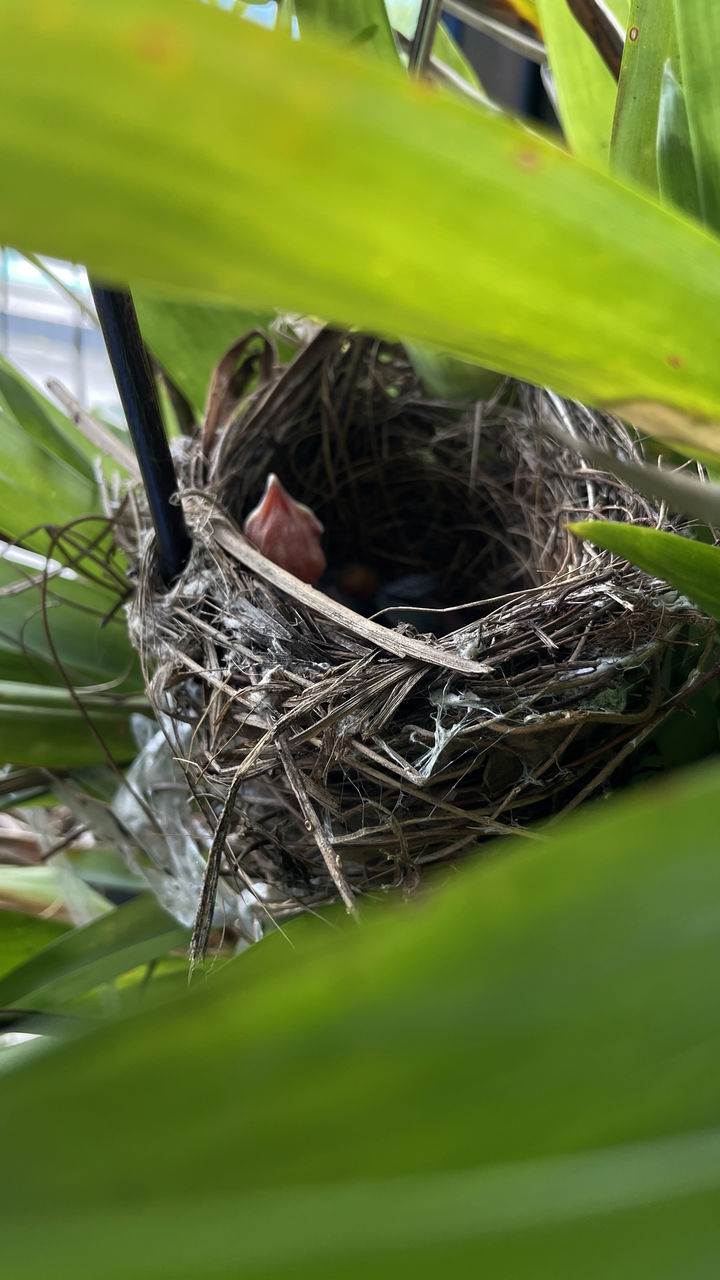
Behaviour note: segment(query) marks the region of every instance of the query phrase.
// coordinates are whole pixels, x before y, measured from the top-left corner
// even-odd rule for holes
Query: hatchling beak
[[[305,582],[314,585],[325,570],[327,562],[320,541],[324,529],[322,524],[309,507],[293,499],[275,473],[270,473],[262,499],[246,519],[243,527],[245,535],[267,558]]]

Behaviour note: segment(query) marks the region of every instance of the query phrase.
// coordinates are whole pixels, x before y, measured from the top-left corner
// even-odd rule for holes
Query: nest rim
[[[687,640],[699,612],[660,583],[612,555],[575,540],[564,528],[571,520],[609,514],[656,527],[676,527],[645,498],[557,443],[549,429],[562,409],[577,435],[631,460],[642,451],[618,420],[521,384],[504,383],[491,401],[463,409],[424,396],[404,356],[387,344],[324,330],[282,374],[270,374],[249,400],[230,374],[210,404],[203,435],[186,444],[181,461],[181,495],[195,544],[187,571],[168,593],[158,589],[151,536],[129,538],[140,565],[130,629],[143,660],[151,704],[170,722],[192,725],[192,749],[185,776],[213,835],[207,867],[239,888],[268,885],[277,916],[340,899],[353,911],[356,895],[396,887],[413,893],[426,866],[458,858],[490,835],[526,833],[528,816],[558,817],[599,789],[690,689],[686,676],[668,674],[677,646],[698,647],[694,667],[708,661],[708,629]],[[429,522],[442,532],[438,564],[447,560],[447,511],[456,511],[463,486],[477,527],[464,536],[476,559],[442,605],[443,635],[419,634],[410,626],[383,627],[272,565],[244,539],[239,524],[273,469],[296,497],[317,512],[342,556],[350,545],[369,555],[356,536],[359,514],[368,509],[366,475],[385,471],[386,547],[406,478],[393,451],[399,438],[412,439],[411,483],[435,468],[446,488]],[[487,551],[489,526],[496,545],[494,567],[484,581],[521,585],[470,601],[457,598]],[[394,565],[405,565],[410,538],[393,535]],[[355,492],[341,521],[333,518],[332,501]],[[427,542],[420,538],[417,564],[422,566]]]

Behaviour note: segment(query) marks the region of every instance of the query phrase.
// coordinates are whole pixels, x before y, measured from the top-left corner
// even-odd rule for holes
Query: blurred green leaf
[[[447,67],[473,88],[483,91],[481,82],[473,66],[463,53],[442,22],[440,22],[436,30],[433,46],[433,56]]]
[[[119,852],[112,848],[96,844],[90,848],[76,848],[71,845],[64,851],[64,855],[76,874],[87,883],[103,890],[119,890],[133,894],[146,890],[146,884],[136,873],[130,870]]]
[[[567,525],[576,535],[627,559],[654,577],[665,580],[696,603],[702,610],[714,618],[720,620],[720,548],[674,534],[632,525],[601,521],[588,521]]]
[[[6,643],[4,639],[0,636],[0,680],[36,682],[52,684],[60,683],[58,674],[51,664],[36,656],[32,656],[20,647],[11,643]]]
[[[82,706],[95,731],[91,731],[86,719],[81,715],[76,701],[66,689],[23,682],[0,681],[0,759],[14,764],[35,765],[66,771],[106,762],[106,750],[118,764],[128,763],[137,752],[130,724],[131,715],[147,710],[147,703],[142,696],[124,698],[100,694],[81,697]]]
[[[399,55],[392,32],[384,0],[295,0],[295,10],[299,20],[301,37],[306,33],[306,27],[331,33],[342,41],[360,50],[367,50],[390,66],[400,67]]]
[[[75,918],[94,918],[104,914],[111,909],[107,900],[77,877],[68,866],[61,863],[29,866],[0,866],[0,906],[3,912],[8,910],[37,913],[47,910],[56,913],[61,910],[66,911]]]
[[[0,1007],[20,1006],[24,1008],[59,1010],[70,1001],[127,971],[161,957],[173,949],[187,944],[190,932],[171,919],[150,895],[146,894],[135,898],[82,928],[77,928],[56,939],[0,978]]]
[[[714,332],[720,296],[720,246],[695,227],[504,119],[487,118],[447,93],[433,93],[377,66],[307,38],[298,44],[202,5],[173,0],[129,0],[120,7],[75,0],[68,8],[43,0],[22,7],[2,0],[4,31],[0,60],[6,105],[0,136],[7,193],[0,212],[0,233],[7,240],[72,258],[83,257],[98,275],[265,307],[277,305],[425,343],[595,402],[667,402],[684,414],[720,414],[720,374]],[[52,22],[53,41],[37,41],[37,30]],[[72,155],[73,183],[66,182],[68,147]],[[53,189],[52,217],[44,196]]]
[[[82,475],[94,485],[92,465],[89,459],[87,441],[84,449],[78,448],[78,442],[84,439],[73,424],[24,378],[0,355],[0,404],[24,432],[78,473]]]
[[[413,38],[420,10],[420,0],[412,4],[390,2],[386,5],[384,0],[350,0],[346,3],[317,3],[313,0],[307,0],[299,6],[319,20],[318,25],[353,39],[358,44],[361,33],[372,32],[373,51],[387,60],[398,62],[398,53],[389,23],[409,40]],[[450,354],[429,349],[411,342],[405,342],[406,352],[428,395],[453,401],[486,398],[495,390],[502,376],[486,369],[481,365],[461,360]],[[437,25],[432,52],[473,86],[479,86],[478,79],[441,22]]]
[[[213,306],[195,302],[166,299],[136,289],[133,294],[144,339],[163,367],[199,415],[204,411],[211,374],[221,357],[232,343],[248,330],[258,327],[268,332],[275,316],[270,312],[263,314],[228,306]],[[290,350],[283,346],[283,354],[286,358]]]
[[[299,6],[300,15],[306,12],[318,26],[359,43],[361,34],[372,32],[371,45],[378,55],[399,65],[398,53],[388,19],[408,39],[412,40],[421,5],[389,4],[386,9],[385,0],[347,0],[318,3],[314,0],[304,0]],[[428,395],[449,400],[462,400],[488,398],[496,388],[502,376],[486,369],[480,365],[461,360],[450,354],[425,348],[412,342],[404,342],[407,354]],[[471,84],[479,83],[440,22],[435,33],[433,50]]]
[[[673,4],[682,64],[682,78],[689,127],[699,184],[703,222],[720,232],[720,74],[720,10],[716,4],[709,4],[704,0],[673,0]]]
[[[8,972],[27,962],[31,956],[40,951],[67,931],[70,926],[50,919],[45,919],[36,915],[29,915],[6,910],[0,910],[0,978]]]
[[[655,767],[665,771],[674,770],[709,758],[720,753],[720,725],[718,711],[718,684],[715,680],[688,698],[679,709],[671,713],[662,723],[652,736],[633,770],[634,779],[637,771],[656,763]]]
[[[184,1000],[59,1047],[5,1077],[0,1106],[4,1143],[14,1153],[3,1187],[3,1255],[9,1273],[45,1280],[50,1255],[56,1280],[123,1277],[216,1280],[233,1275],[343,1277],[490,1273],[509,1277],[662,1280],[712,1274],[718,1246],[720,1016],[714,996],[720,952],[720,873],[716,839],[717,766],[612,803],[597,805],[534,848],[504,844],[502,855],[466,870],[423,905],[372,913],[363,928],[301,920],[288,941],[275,936],[232,963]],[[38,1159],[42,1150],[63,1151],[63,1160]]]
[[[0,557],[0,679],[11,679],[10,670],[21,670],[32,683],[62,683],[62,673],[56,669],[54,653],[49,643],[46,628],[67,677],[77,685],[116,681],[118,691],[141,690],[143,685],[138,659],[129,641],[124,616],[118,608],[119,596],[92,582],[51,574],[44,594],[41,574]]]
[[[497,388],[503,376],[479,365],[464,361],[447,353],[432,351],[413,343],[405,342],[405,347],[409,358],[428,395],[442,399],[453,401],[483,400],[489,398]]]
[[[95,466],[98,461],[102,472],[109,478],[121,471],[125,475],[125,466],[114,457],[109,457],[49,398],[42,393],[9,362],[0,355],[0,407],[7,412],[21,430],[89,481],[95,486]],[[106,430],[125,444],[128,433],[102,422]]]
[[[25,545],[44,553],[48,545],[47,534],[37,532],[26,538],[29,530],[47,524],[62,525],[100,509],[100,503],[96,482],[62,458],[50,447],[39,440],[34,431],[26,430],[8,413],[0,409],[0,438],[2,442],[0,453],[0,536],[10,540],[22,539]]]
[[[607,165],[617,91],[617,87],[609,70],[568,6],[567,0],[538,0],[538,10],[543,37],[557,94],[561,124],[570,149],[580,158],[603,166]],[[629,5],[628,0],[611,0],[609,7],[624,27],[627,21]]]

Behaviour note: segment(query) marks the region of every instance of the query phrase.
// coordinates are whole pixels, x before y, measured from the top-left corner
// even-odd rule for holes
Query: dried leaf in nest
[[[378,341],[323,331],[282,374],[269,377],[240,410],[232,399],[232,356],[223,362],[204,436],[187,444],[181,462],[183,500],[195,540],[191,564],[167,595],[157,588],[150,541],[145,542],[132,623],[154,706],[192,736],[184,766],[191,789],[214,834],[195,950],[202,951],[219,881],[262,887],[277,915],[341,897],[351,910],[356,896],[394,885],[413,890],[426,866],[466,854],[487,837],[523,830],[531,819],[564,813],[602,785],[690,688],[680,657],[690,649],[697,670],[707,635],[690,605],[619,558],[575,542],[563,526],[591,515],[660,526],[660,513],[616,479],[593,470],[549,435],[559,403],[536,389],[508,383],[494,401],[459,409],[425,397],[401,351]],[[251,547],[240,529],[271,471],[323,521],[328,572],[316,588],[300,582]],[[629,460],[638,454],[621,423],[563,401],[563,426]]]

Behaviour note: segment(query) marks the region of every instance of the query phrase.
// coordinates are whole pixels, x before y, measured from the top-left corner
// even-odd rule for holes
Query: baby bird
[[[269,559],[308,584],[315,585],[325,570],[327,562],[320,541],[324,528],[310,508],[292,498],[275,474],[270,473],[262,499],[245,520],[243,530],[249,541]]]

